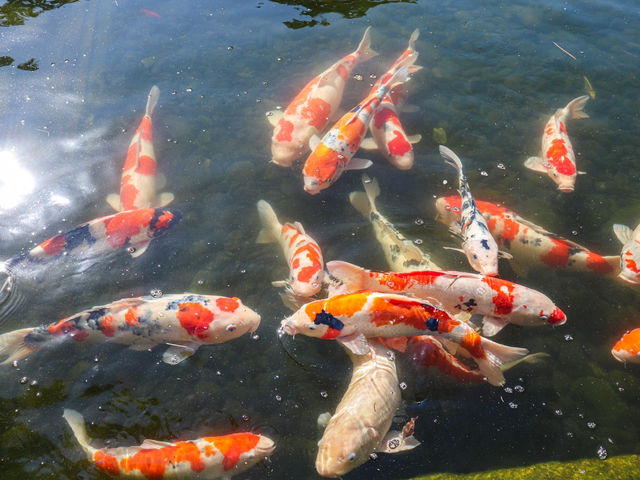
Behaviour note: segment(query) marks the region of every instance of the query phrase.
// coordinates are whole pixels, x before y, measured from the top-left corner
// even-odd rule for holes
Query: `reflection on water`
[[[0,26],[8,26],[23,25],[27,19],[36,17],[46,11],[58,8],[67,4],[77,2],[78,0],[6,0],[4,4],[0,6]]]

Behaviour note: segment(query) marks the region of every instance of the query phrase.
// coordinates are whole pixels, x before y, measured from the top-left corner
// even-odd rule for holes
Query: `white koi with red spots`
[[[292,336],[298,334],[325,339],[337,339],[354,353],[361,355],[367,354],[370,349],[366,339],[373,337],[390,337],[428,335],[440,336],[457,344],[475,360],[480,371],[492,385],[501,385],[505,382],[500,367],[502,363],[520,358],[528,353],[527,349],[505,346],[482,337],[469,325],[450,316],[446,311],[436,307],[426,301],[395,294],[366,291],[354,293],[334,296],[324,300],[313,301],[303,306],[291,316],[283,320],[280,327],[283,332]]]
[[[275,449],[275,443],[268,437],[248,432],[243,432],[220,436],[211,436],[188,440],[179,440],[168,442],[147,439],[139,446],[107,448],[96,448],[91,445],[92,440],[87,433],[84,419],[80,413],[74,410],[65,409],[63,415],[78,442],[92,464],[100,472],[118,478],[134,478],[150,480],[179,479],[206,479],[227,478],[240,473],[272,454]]]
[[[620,257],[620,272],[619,277],[627,282],[634,284],[640,283],[640,224],[633,231],[627,226],[619,224],[613,224],[613,230],[617,238],[623,245]]]
[[[380,292],[409,294],[425,300],[432,301],[453,315],[462,312],[484,315],[483,335],[493,336],[509,323],[524,326],[549,325],[556,326],[566,323],[566,315],[545,295],[535,290],[506,280],[470,273],[450,271],[379,272],[371,271],[343,261],[333,261],[326,263],[329,274],[341,282],[340,293],[348,293],[363,290],[371,290]],[[337,291],[332,286],[331,294]]]
[[[284,252],[290,271],[289,280],[273,283],[277,286],[285,286],[296,297],[308,298],[318,293],[322,286],[324,271],[323,259],[320,247],[314,239],[305,233],[303,226],[298,222],[281,224],[271,206],[268,202],[261,200],[256,204],[263,228],[260,232],[256,241],[260,243],[267,243],[278,242]]]
[[[365,99],[357,106],[345,115],[327,132],[320,141],[316,136],[311,139],[313,151],[307,159],[303,168],[304,188],[307,193],[316,194],[332,185],[340,176],[344,170],[362,169],[372,165],[369,160],[353,158],[366,134],[370,122],[378,106],[393,84],[405,82],[408,78],[408,66],[414,62],[416,58],[408,57],[405,61],[385,74],[387,78],[381,85],[373,88]]]
[[[344,88],[355,66],[378,55],[379,54],[370,48],[370,27],[368,27],[356,51],[341,59],[308,83],[289,105],[283,113],[277,110],[268,113],[268,119],[275,127],[272,138],[272,162],[284,167],[290,167],[294,161],[304,156],[309,150],[309,140],[314,135],[320,135],[337,109],[342,99]]]
[[[572,100],[566,107],[557,110],[545,126],[542,141],[542,152],[543,158],[537,157],[531,157],[525,161],[525,166],[534,171],[547,174],[557,185],[559,190],[565,193],[574,192],[576,173],[585,173],[577,171],[574,151],[568,136],[566,128],[567,120],[572,119],[589,118],[583,110],[589,96],[585,95]]]
[[[107,197],[107,202],[117,211],[164,207],[174,199],[174,195],[168,192],[157,195],[156,191],[159,181],[157,175],[157,165],[153,145],[151,116],[158,101],[159,91],[158,86],[153,86],[149,93],[145,114],[130,143],[122,173],[120,194],[112,194]]]
[[[2,364],[10,363],[45,348],[57,346],[71,339],[77,342],[112,342],[126,345],[135,350],[146,350],[158,344],[170,344],[162,359],[168,364],[176,364],[192,355],[199,346],[226,342],[258,328],[261,317],[236,298],[185,293],[180,295],[165,295],[161,298],[143,297],[122,299],[107,305],[94,307],[48,325],[17,330],[0,335],[0,356],[7,356]]]
[[[520,276],[527,276],[529,268],[543,266],[576,271],[613,275],[618,275],[620,256],[602,256],[576,243],[554,234],[531,222],[526,220],[507,208],[489,202],[477,201],[477,206],[487,222],[488,228],[501,249],[512,254],[511,265]],[[437,220],[449,226],[454,225],[460,221],[460,196],[438,197],[436,207],[438,214]]]

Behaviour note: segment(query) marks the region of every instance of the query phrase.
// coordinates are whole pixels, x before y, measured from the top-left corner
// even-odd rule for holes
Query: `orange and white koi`
[[[369,339],[369,352],[364,355],[349,354],[354,366],[348,388],[330,419],[318,444],[318,453],[316,459],[316,470],[321,476],[333,478],[343,476],[368,460],[373,452],[395,453],[416,447],[420,443],[411,435],[403,436],[402,432],[389,431],[393,417],[401,403],[401,392],[395,362],[395,354],[374,339]]]
[[[633,231],[627,226],[619,224],[613,224],[613,230],[617,238],[623,245],[620,257],[620,272],[619,277],[628,282],[634,284],[640,283],[640,224]]]
[[[371,290],[380,292],[409,294],[428,301],[433,301],[451,314],[463,312],[483,315],[483,335],[493,336],[509,323],[524,326],[549,325],[556,326],[566,323],[566,315],[544,294],[533,289],[502,279],[464,272],[448,271],[380,272],[371,271],[343,261],[331,261],[326,264],[329,274],[341,282],[340,293],[348,293],[363,290]],[[334,293],[337,289],[332,286],[330,292]]]
[[[380,103],[393,84],[405,82],[408,78],[408,65],[416,60],[412,57],[408,57],[403,64],[398,65],[395,70],[387,72],[387,79],[380,86],[374,87],[366,98],[352,110],[348,112],[319,140],[317,136],[311,138],[310,144],[312,152],[306,161],[303,169],[304,183],[304,188],[307,193],[316,194],[332,185],[339,177],[345,169],[349,170],[366,168],[371,165],[371,161],[353,158],[366,134],[370,121]]]
[[[558,235],[554,234],[531,222],[524,219],[514,212],[502,206],[487,202],[477,201],[477,206],[485,218],[489,229],[500,248],[512,254],[511,265],[519,275],[526,276],[529,268],[543,266],[569,270],[613,275],[617,275],[619,266],[619,256],[602,256]],[[436,201],[436,208],[438,212],[438,220],[448,226],[460,221],[460,196],[439,197]]]
[[[140,446],[134,446],[99,449],[91,446],[92,439],[88,435],[83,417],[79,412],[65,408],[63,416],[81,447],[94,467],[102,473],[119,478],[134,478],[151,480],[201,478],[205,479],[228,478],[244,471],[272,454],[275,449],[275,442],[266,436],[244,432],[220,436],[211,436],[194,439],[168,442],[146,439]]]
[[[166,192],[157,196],[156,189],[159,183],[164,183],[164,177],[157,175],[157,165],[153,147],[151,115],[158,101],[159,91],[158,86],[153,86],[149,93],[145,114],[130,143],[122,173],[121,180],[120,194],[110,194],[107,198],[107,202],[117,211],[151,208],[159,208],[168,205],[174,198],[174,194]]]
[[[77,342],[112,342],[126,345],[135,350],[147,350],[156,345],[165,343],[170,345],[163,355],[163,362],[171,364],[176,364],[189,357],[202,345],[216,344],[225,342],[257,329],[260,322],[260,316],[236,298],[185,293],[180,295],[166,295],[160,298],[142,297],[122,299],[107,305],[94,307],[48,325],[21,329],[0,335],[0,356],[8,357],[1,364],[6,364],[23,358],[44,348],[55,347],[71,339]]]
[[[280,224],[277,217],[270,204],[261,199],[257,204],[258,212],[263,226],[256,241],[260,243],[278,242],[283,250],[290,269],[289,280],[274,282],[274,286],[284,286],[293,293],[294,297],[310,297],[316,294],[321,289],[324,275],[324,265],[320,247],[314,239],[305,233],[304,229],[300,222]]]
[[[378,55],[379,54],[370,48],[370,27],[368,27],[356,51],[346,56],[331,66],[308,83],[289,105],[284,112],[276,111],[268,112],[267,117],[275,127],[272,138],[272,162],[284,167],[290,167],[295,160],[304,156],[309,150],[309,140],[314,135],[320,135],[337,109],[342,99],[344,88],[355,66]]]
[[[634,329],[624,334],[616,343],[611,351],[612,355],[619,361],[625,363],[629,362],[634,363],[640,363],[640,329]]]
[[[281,331],[292,336],[299,333],[308,336],[325,339],[337,339],[355,354],[364,355],[370,350],[365,338],[428,335],[441,336],[456,343],[470,355],[491,384],[500,385],[504,383],[504,378],[499,367],[503,362],[514,360],[529,353],[526,349],[506,346],[491,341],[482,337],[468,324],[453,318],[445,311],[423,300],[419,300],[396,294],[363,291],[357,293],[338,295],[306,304],[291,316],[281,322]]]
[[[547,174],[558,186],[559,190],[565,193],[574,192],[576,173],[585,173],[577,171],[574,151],[568,136],[565,124],[567,120],[585,118],[589,117],[583,110],[589,96],[585,95],[573,100],[565,107],[556,111],[545,126],[542,141],[542,153],[545,158],[531,157],[526,160],[524,166],[534,171]]]

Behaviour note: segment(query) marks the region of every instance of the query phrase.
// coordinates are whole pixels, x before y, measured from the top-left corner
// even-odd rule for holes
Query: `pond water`
[[[321,2],[156,2],[122,1],[32,2],[28,9],[8,0],[0,9],[0,257],[15,257],[55,234],[112,212],[104,197],[118,191],[123,161],[153,84],[160,88],[160,99],[152,120],[157,163],[184,218],[137,259],[121,251],[79,266],[67,258],[33,276],[21,275],[0,308],[0,332],[48,323],[96,305],[160,290],[166,293],[195,292],[239,297],[263,317],[258,331],[225,344],[201,348],[192,358],[174,367],[161,362],[162,346],[145,353],[114,344],[72,345],[43,351],[0,371],[0,467],[3,479],[104,478],[87,460],[62,419],[63,407],[82,412],[97,445],[136,445],[146,438],[162,440],[253,430],[274,438],[278,446],[272,457],[239,477],[285,479],[316,478],[314,462],[321,431],[315,421],[320,413],[334,410],[349,381],[351,363],[338,344],[298,336],[279,338],[275,329],[288,313],[271,281],[285,279],[288,271],[279,247],[254,243],[260,227],[255,202],[267,199],[282,220],[299,220],[322,247],[325,260],[342,259],[374,269],[388,268],[370,225],[348,202],[348,192],[361,189],[361,172],[347,172],[329,189],[314,197],[303,191],[300,164],[288,170],[269,163],[271,130],[265,113],[287,105],[307,81],[356,47],[366,27],[372,26],[372,45],[381,55],[357,67],[345,91],[342,108],[352,108],[367,94],[372,75],[381,75],[403,50],[413,29],[420,29],[418,64],[425,68],[410,81],[410,103],[418,108],[402,116],[408,134],[422,133],[413,170],[398,171],[376,152],[365,153],[374,162],[367,173],[380,181],[379,209],[409,238],[422,240],[420,247],[448,269],[468,270],[463,256],[441,248],[457,244],[435,219],[434,198],[455,193],[456,178],[439,156],[433,128],[444,128],[448,145],[462,157],[475,198],[503,203],[534,223],[603,254],[617,255],[621,247],[611,231],[615,222],[635,227],[640,219],[639,169],[640,131],[640,9],[625,2],[593,0],[587,2],[513,1]],[[438,471],[468,472],[547,461],[637,453],[640,436],[640,368],[619,363],[609,354],[613,344],[627,330],[638,326],[639,292],[607,277],[539,268],[523,279],[504,261],[501,276],[547,293],[568,315],[568,323],[555,329],[507,327],[495,340],[550,354],[549,359],[536,365],[520,365],[506,373],[505,387],[461,384],[399,358],[400,380],[405,383],[403,415],[418,416],[415,435],[423,445],[403,455],[382,455],[350,473],[346,478],[403,478]],[[550,114],[584,92],[585,75],[597,94],[585,107],[591,118],[568,123],[581,175],[572,194],[559,193],[549,179],[523,168],[524,159],[539,152],[542,129]]]

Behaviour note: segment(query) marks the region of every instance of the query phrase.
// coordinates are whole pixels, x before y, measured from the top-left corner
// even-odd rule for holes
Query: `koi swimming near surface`
[[[634,284],[640,283],[640,224],[633,231],[627,226],[619,224],[613,224],[613,231],[617,238],[623,245],[620,257],[620,272],[619,277],[625,281]]]
[[[640,329],[634,329],[624,334],[616,343],[612,349],[611,352],[615,359],[624,363],[640,363]]]

